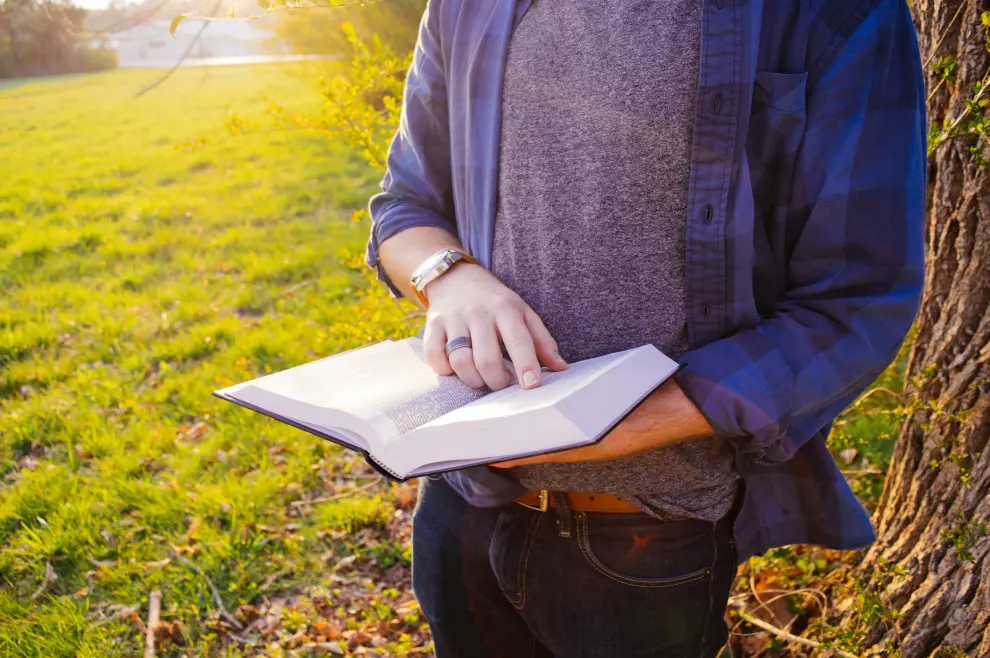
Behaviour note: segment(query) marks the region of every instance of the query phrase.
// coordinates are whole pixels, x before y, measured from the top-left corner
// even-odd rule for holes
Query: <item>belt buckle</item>
[[[516,502],[522,506],[535,511],[545,512],[548,511],[550,494],[549,490],[545,489],[540,489],[537,495],[540,502],[538,506],[530,505],[524,503]]]
[[[538,495],[540,502],[539,511],[546,512],[548,509],[550,494],[549,490],[545,489],[541,489]]]

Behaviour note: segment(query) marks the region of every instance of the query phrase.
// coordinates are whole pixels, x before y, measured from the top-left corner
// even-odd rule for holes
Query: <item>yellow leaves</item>
[[[405,74],[411,62],[411,57],[401,58],[375,37],[370,44],[360,39],[351,25],[345,24],[344,28],[354,53],[348,73],[323,85],[322,92],[325,99],[322,127],[331,136],[343,140],[360,152],[370,165],[378,171],[384,171],[389,143],[399,123]]]
[[[341,28],[350,44],[357,49],[362,48],[363,44],[358,37],[354,25],[349,21],[345,21],[341,23]]]
[[[174,38],[177,29],[181,22],[187,18],[187,15],[181,14],[174,17],[171,21],[169,27],[169,31],[172,37]]]

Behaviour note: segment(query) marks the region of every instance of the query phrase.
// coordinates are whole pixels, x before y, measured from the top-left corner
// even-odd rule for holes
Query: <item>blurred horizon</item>
[[[76,0],[76,6],[89,10],[100,10],[108,8],[110,4],[110,0]],[[133,1],[128,1],[122,4],[133,4]]]

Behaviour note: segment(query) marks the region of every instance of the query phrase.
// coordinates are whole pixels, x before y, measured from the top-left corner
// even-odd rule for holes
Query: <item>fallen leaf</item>
[[[338,569],[343,569],[348,567],[352,565],[357,559],[355,555],[351,555],[345,557],[338,560],[335,566]]]
[[[338,642],[309,642],[299,646],[303,649],[314,650],[317,655],[324,655],[327,653],[335,655],[344,655],[345,651]]]
[[[190,522],[189,526],[184,536],[187,542],[193,540],[197,531],[203,523],[202,519],[199,517],[193,517]]]
[[[177,437],[196,440],[201,438],[209,431],[209,426],[204,422],[200,421],[189,425],[180,425],[177,429]]]

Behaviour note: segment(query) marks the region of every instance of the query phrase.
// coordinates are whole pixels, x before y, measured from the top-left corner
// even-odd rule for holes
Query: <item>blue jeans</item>
[[[516,504],[494,509],[470,507],[444,480],[423,479],[413,523],[413,587],[433,634],[437,658],[639,658],[714,658],[728,637],[723,615],[736,569],[736,554],[731,532],[733,513],[715,524],[694,519],[662,523],[644,514],[587,513],[559,507],[540,512]]]

